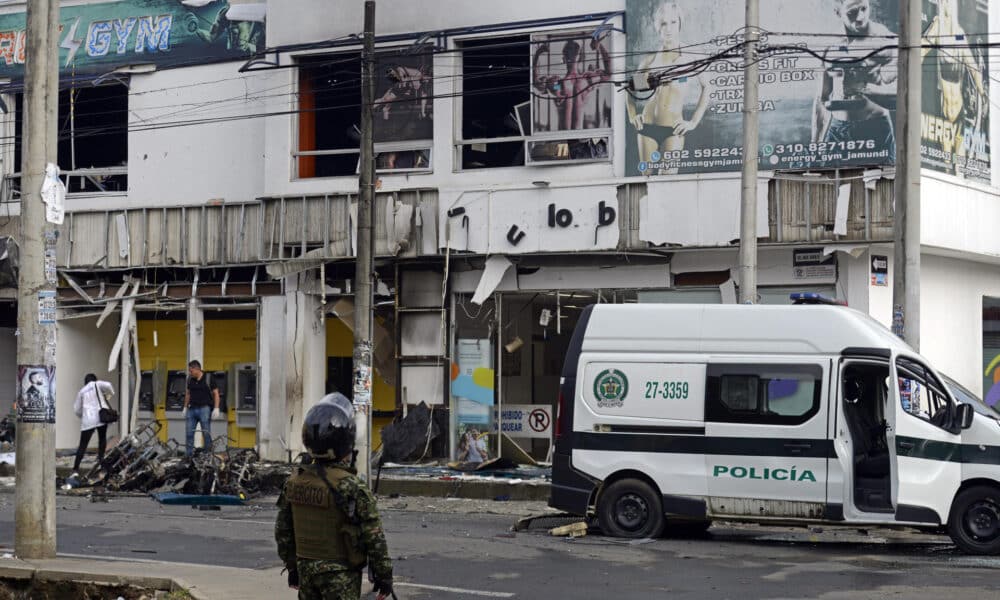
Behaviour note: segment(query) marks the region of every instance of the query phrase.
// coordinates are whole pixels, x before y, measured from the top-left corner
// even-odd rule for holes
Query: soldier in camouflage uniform
[[[392,595],[392,567],[374,496],[357,476],[353,465],[355,430],[353,406],[347,398],[338,393],[326,396],[307,413],[303,426],[303,443],[311,454],[288,480],[279,499],[275,530],[278,552],[288,571],[288,586],[299,589],[299,600],[347,600],[360,598],[363,568],[368,563],[379,600]]]

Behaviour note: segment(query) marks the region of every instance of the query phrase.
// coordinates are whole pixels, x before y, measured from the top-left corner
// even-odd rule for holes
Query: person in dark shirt
[[[193,452],[194,436],[196,427],[200,422],[204,440],[204,448],[210,451],[212,446],[211,437],[211,419],[219,417],[220,396],[217,386],[206,379],[201,364],[198,360],[192,360],[189,364],[189,375],[182,414],[186,417],[186,453],[189,457]]]

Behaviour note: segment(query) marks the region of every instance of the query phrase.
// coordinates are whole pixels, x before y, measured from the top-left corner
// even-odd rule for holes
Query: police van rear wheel
[[[627,538],[640,538],[655,537],[661,534],[665,522],[660,498],[653,488],[641,480],[633,479],[623,479],[610,484],[601,495],[598,505],[598,518],[602,531],[608,535]]]
[[[952,509],[948,525],[949,535],[957,546],[964,552],[969,554],[986,555],[1000,554],[1000,490],[989,486],[975,486],[964,491],[957,496]]]

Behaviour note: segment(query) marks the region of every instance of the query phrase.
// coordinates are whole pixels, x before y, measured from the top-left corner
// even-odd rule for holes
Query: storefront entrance
[[[548,459],[559,388],[559,380],[567,347],[584,307],[597,303],[636,302],[635,291],[560,290],[554,291],[496,293],[481,305],[472,304],[470,295],[456,295],[453,362],[451,382],[452,422],[452,457],[460,461],[477,462],[511,454],[544,462]],[[505,421],[504,441],[501,445],[499,415],[507,408],[530,406],[546,409],[538,413],[537,431]]]

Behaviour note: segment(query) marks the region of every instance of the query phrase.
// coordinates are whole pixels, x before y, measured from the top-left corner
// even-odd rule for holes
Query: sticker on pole
[[[54,324],[56,321],[56,292],[52,290],[43,290],[38,293],[38,323],[43,325],[48,324]]]
[[[353,396],[352,402],[356,407],[363,406],[367,406],[371,404],[371,395],[372,377],[371,368],[366,366],[360,366],[354,369]]]
[[[16,406],[17,421],[23,423],[55,423],[55,368],[42,365],[18,365],[18,372]]]
[[[44,250],[44,267],[45,281],[51,285],[56,285],[58,281],[57,276],[57,252],[58,230],[45,231]]]
[[[512,438],[540,438],[549,439],[552,434],[552,408],[547,405],[504,405],[500,411],[500,428],[503,433]]]

